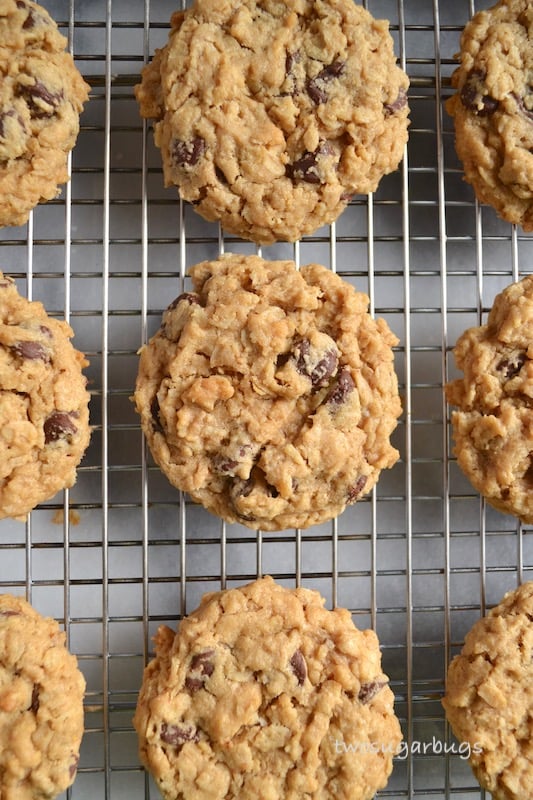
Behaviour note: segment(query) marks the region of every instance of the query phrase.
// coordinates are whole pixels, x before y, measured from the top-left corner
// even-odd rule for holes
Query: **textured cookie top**
[[[457,739],[471,744],[472,750],[471,764],[482,785],[491,792],[494,800],[522,800],[530,796],[533,783],[533,745],[532,726],[533,704],[533,663],[531,657],[533,650],[533,582],[528,582],[506,595],[500,604],[491,610],[488,615],[476,623],[466,637],[463,649],[449,666],[446,695],[442,703]]]
[[[28,0],[0,0],[0,226],[19,225],[26,221],[32,208],[42,200],[50,200],[58,194],[58,185],[68,180],[67,155],[74,145],[79,129],[79,115],[88,96],[89,87],[82,79],[69,53],[65,52],[67,41],[59,32],[55,23],[44,8]]]
[[[393,709],[393,694],[381,669],[379,646],[375,633],[356,629],[347,610],[327,611],[318,592],[305,589],[288,590],[269,578],[264,578],[243,587],[205,595],[198,609],[182,621],[177,633],[161,626],[156,637],[156,656],[146,669],[134,721],[139,737],[141,759],[152,772],[164,798],[210,800],[257,798],[300,800],[307,797],[369,799],[386,784],[402,736]]]
[[[407,138],[407,75],[397,66],[387,21],[377,20],[351,0],[247,0],[241,1],[197,0],[188,11],[174,14],[168,43],[144,70],[141,83],[136,89],[142,116],[154,119],[156,144],[161,148],[166,185],[177,185],[183,198],[193,203],[196,210],[208,220],[220,220],[226,230],[261,243],[296,239],[337,218],[353,194],[375,191],[381,177],[398,167]]]
[[[312,263],[297,271],[292,261],[266,261],[256,256],[226,255],[215,261],[201,263],[190,269],[194,290],[177,297],[164,314],[161,328],[141,352],[135,400],[153,456],[173,484],[225,520],[267,530],[304,527],[333,517],[373,487],[381,469],[394,465],[399,455],[389,441],[401,410],[391,346],[398,341],[382,319],[373,320],[367,312],[368,298],[327,268]]]
[[[446,388],[448,401],[459,408],[451,414],[458,463],[476,488],[499,510],[516,515],[526,522],[533,522],[533,413],[531,403],[533,392],[533,276],[529,276],[510,285],[496,297],[486,324],[465,330],[453,350],[457,366],[463,373],[463,377],[451,382]]]
[[[79,756],[79,748],[83,733],[83,701],[85,681],[77,666],[76,658],[65,649],[65,635],[53,619],[41,617],[24,599],[7,595],[0,595],[0,796],[6,800],[29,800],[54,798],[74,782]]]
[[[493,205],[502,218],[508,221],[521,224],[526,231],[533,230],[533,93],[532,83],[533,65],[533,6],[529,0],[503,0],[490,9],[478,12],[466,26],[461,38],[460,65],[451,78],[457,93],[447,102],[447,109],[454,116],[457,152],[464,165],[466,179],[472,184],[480,200]]]
[[[24,518],[31,509],[63,488],[72,486],[76,477],[76,469],[89,442],[88,409],[89,396],[82,369],[87,363],[82,353],[74,349],[70,341],[73,331],[67,323],[49,317],[41,303],[28,301],[18,293],[14,281],[0,274],[0,517]]]

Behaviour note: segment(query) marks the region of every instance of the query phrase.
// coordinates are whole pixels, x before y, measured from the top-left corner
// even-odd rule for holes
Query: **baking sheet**
[[[69,38],[78,66],[93,87],[72,161],[72,179],[58,200],[36,209],[28,225],[0,230],[0,266],[29,298],[42,300],[49,312],[68,319],[76,331],[75,345],[88,354],[93,436],[75,487],[35,510],[27,523],[0,521],[0,590],[27,596],[38,610],[61,621],[87,680],[86,727],[77,779],[66,798],[158,798],[155,788],[140,767],[131,720],[153,633],[161,622],[175,626],[206,591],[237,585],[268,572],[287,586],[302,585],[321,590],[329,606],[348,606],[358,627],[374,626],[381,640],[384,669],[390,676],[408,749],[398,760],[383,798],[482,798],[463,754],[443,751],[454,746],[440,706],[446,666],[475,620],[506,591],[532,576],[532,530],[487,507],[460,473],[452,454],[449,417],[441,386],[455,371],[449,351],[464,328],[483,321],[497,291],[533,267],[533,238],[499,220],[490,208],[478,206],[454,153],[451,122],[443,108],[461,28],[475,9],[467,0],[371,0],[364,5],[377,17],[389,17],[398,55],[410,78],[411,137],[401,169],[384,179],[373,197],[356,197],[337,223],[294,245],[284,244],[261,248],[226,235],[179,202],[175,190],[164,189],[159,158],[149,127],[141,122],[132,90],[143,64],[165,40],[175,0],[47,0],[43,2]],[[323,263],[370,295],[372,312],[385,318],[400,340],[395,356],[405,411],[393,439],[402,460],[381,478],[373,494],[332,522],[306,530],[263,534],[220,522],[173,489],[155,466],[146,448],[130,398],[136,375],[138,347],[157,329],[163,308],[186,286],[186,268],[223,250]]]

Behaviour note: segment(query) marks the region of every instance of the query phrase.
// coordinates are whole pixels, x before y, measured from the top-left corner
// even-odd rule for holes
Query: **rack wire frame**
[[[143,669],[151,654],[152,637],[160,623],[175,627],[206,591],[238,585],[268,572],[287,586],[304,585],[322,591],[328,606],[348,606],[358,627],[374,627],[381,640],[384,668],[390,677],[407,747],[380,797],[470,800],[484,797],[445,721],[441,705],[447,666],[471,625],[508,590],[532,576],[533,544],[530,528],[489,508],[462,476],[455,461],[443,385],[455,372],[450,349],[464,328],[484,321],[497,291],[531,269],[533,238],[497,219],[492,209],[478,206],[454,153],[452,125],[444,109],[462,27],[475,10],[490,4],[461,0],[369,0],[364,4],[377,17],[389,18],[401,64],[410,76],[411,135],[402,165],[370,197],[356,197],[336,223],[297,243],[256,248],[203,221],[170,190],[163,188],[160,160],[149,127],[140,120],[133,92],[141,67],[164,41],[177,0],[45,0],[92,89],[76,148],[70,158],[72,178],[58,199],[35,209],[27,225],[0,231],[1,269],[16,278],[19,290],[74,326],[76,346],[88,353],[93,436],[75,486],[33,511],[26,524],[7,520],[0,522],[0,590],[26,596],[40,612],[59,619],[87,680],[86,727],[77,779],[64,798],[157,798],[157,790],[139,764],[132,718]],[[130,397],[135,381],[138,348],[157,328],[162,310],[186,285],[189,266],[224,251],[257,252],[267,258],[292,258],[299,264],[318,260],[369,294],[371,313],[384,317],[401,340],[395,355],[405,411],[394,437],[402,458],[366,498],[327,525],[267,534],[220,522],[169,486],[148,453]]]

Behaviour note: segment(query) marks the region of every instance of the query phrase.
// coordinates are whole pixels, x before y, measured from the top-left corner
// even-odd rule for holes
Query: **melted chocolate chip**
[[[162,723],[161,727],[160,736],[161,740],[167,744],[177,747],[180,747],[187,742],[191,741],[195,742],[199,740],[199,736],[197,730],[192,726],[185,727],[176,725],[170,725],[166,723]]]
[[[193,292],[185,292],[177,296],[167,308],[167,311],[173,310],[178,306],[180,302],[187,302],[188,305],[196,305],[200,304],[200,300],[198,295]]]
[[[240,464],[237,460],[228,458],[222,455],[217,455],[213,460],[213,465],[216,472],[223,475],[234,476],[236,467]]]
[[[196,137],[188,141],[174,140],[171,149],[171,156],[177,167],[190,167],[195,166],[206,151],[206,143],[204,139],[200,137]]]
[[[319,388],[327,385],[331,377],[335,372],[337,367],[338,361],[337,353],[334,349],[326,350],[322,358],[317,361],[313,361],[310,356],[311,349],[309,339],[302,339],[295,348],[296,360],[296,368],[299,373],[309,377],[313,388]]]
[[[152,420],[152,427],[154,431],[160,433],[164,433],[164,430],[160,420],[160,406],[159,401],[156,394],[151,403],[150,409]]]
[[[328,143],[323,140],[316,149],[312,152],[307,151],[298,159],[291,164],[286,165],[286,174],[294,181],[303,181],[312,184],[321,184],[322,180],[319,170],[319,162],[321,157],[331,155],[332,151]]]
[[[349,489],[348,494],[348,503],[352,503],[356,501],[365,487],[367,480],[367,476],[360,476],[357,480],[355,484]]]
[[[355,384],[351,375],[348,369],[345,368],[340,371],[335,384],[332,388],[327,397],[326,402],[333,406],[340,406],[345,402],[348,396],[355,388]]]
[[[40,690],[38,685],[34,685],[32,693],[31,703],[29,709],[32,713],[36,714],[39,709],[40,705],[39,696]]]
[[[11,347],[12,352],[20,358],[27,360],[40,360],[46,363],[50,363],[50,356],[46,349],[38,341],[20,341]]]
[[[77,755],[73,755],[74,761],[70,764],[69,769],[69,775],[72,780],[76,774],[79,762],[79,755],[75,754]]]
[[[213,657],[215,653],[215,649],[210,649],[196,654],[192,657],[189,668],[189,672],[185,680],[185,685],[188,690],[193,693],[197,691],[203,687],[208,677],[212,675],[214,671]]]
[[[46,444],[57,441],[61,439],[65,439],[75,434],[78,430],[72,419],[78,417],[77,412],[67,412],[55,411],[45,421],[43,426]]]
[[[528,120],[533,122],[533,113],[532,96],[533,92],[530,87],[527,93],[528,103],[526,103],[526,99],[522,96],[512,95],[515,99],[520,112],[526,116]]]
[[[290,665],[299,685],[303,685],[307,676],[307,668],[305,660],[303,655],[300,650],[296,650],[290,660]]]
[[[481,116],[487,116],[493,114],[497,109],[500,102],[488,94],[484,93],[484,87],[483,83],[486,77],[485,72],[478,70],[472,70],[468,75],[464,85],[460,93],[461,102],[466,108]]]
[[[496,369],[503,373],[503,377],[507,380],[510,380],[520,373],[522,367],[527,359],[526,353],[521,353],[512,358],[504,358],[497,364]]]
[[[359,701],[364,704],[368,704],[387,684],[386,682],[382,681],[372,681],[370,682],[361,684],[358,696]]]
[[[306,85],[307,91],[312,101],[318,105],[326,102],[328,98],[327,85],[342,74],[345,64],[341,61],[336,61],[326,66],[313,78],[308,80]]]
[[[15,118],[16,114],[14,109],[11,109],[7,111],[0,112],[0,138],[5,139],[6,135],[6,131],[5,120],[9,118]]]
[[[384,106],[385,113],[389,116],[403,109],[407,104],[407,94],[404,89],[400,89],[399,93],[396,99],[393,103],[385,103]]]
[[[20,616],[20,612],[19,611],[11,610],[5,610],[0,612],[0,616],[9,617],[16,616]]]
[[[63,97],[63,91],[55,92],[50,91],[42,82],[35,80],[34,84],[30,86],[24,85],[19,85],[19,94],[24,97],[29,107],[31,116],[38,119],[53,116]]]

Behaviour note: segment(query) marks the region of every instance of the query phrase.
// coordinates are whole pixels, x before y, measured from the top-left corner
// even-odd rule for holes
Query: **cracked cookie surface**
[[[155,121],[155,141],[161,151],[166,185],[178,185],[180,193],[205,219],[220,221],[226,230],[259,243],[296,239],[339,217],[353,194],[374,192],[382,176],[398,168],[407,139],[408,113],[407,96],[408,78],[396,63],[387,20],[377,20],[351,0],[242,0],[197,0],[189,10],[173,14],[168,44],[156,52],[136,90],[142,116]]]
[[[461,38],[460,65],[451,78],[457,93],[447,101],[447,110],[454,118],[457,153],[463,164],[466,180],[472,185],[479,200],[492,206],[504,220],[521,225],[525,231],[533,231],[533,47],[533,7],[529,0],[502,0],[491,8],[478,12],[465,27]]]
[[[85,681],[74,656],[66,650],[64,634],[55,620],[41,616],[33,607],[22,598],[9,595],[0,595],[0,796],[5,800],[48,800],[62,793],[75,779],[84,724],[83,700],[85,689]]]
[[[453,352],[458,367],[464,376],[446,385],[447,401],[459,408],[452,413],[453,435],[458,463],[473,485],[495,508],[518,517],[526,523],[533,523],[533,406],[533,276],[528,276],[505,288],[495,299],[486,324],[468,329],[459,337]]]
[[[60,192],[59,186],[68,180],[67,158],[75,143],[79,130],[79,115],[88,96],[89,87],[82,78],[70,54],[64,50],[68,40],[61,35],[55,22],[44,8],[28,0],[0,0],[0,226],[16,226],[26,222],[30,212],[39,202],[54,199]]]
[[[39,503],[50,498],[60,490],[72,486],[76,479],[76,469],[89,443],[89,397],[82,368],[87,365],[84,355],[75,349],[70,342],[73,332],[67,323],[50,317],[40,302],[30,302],[19,294],[13,280],[0,273],[0,518],[7,517],[22,519]]]
[[[140,755],[166,800],[224,800],[254,798],[282,798],[286,800],[370,800],[386,783],[402,738],[393,707],[394,697],[382,670],[378,639],[373,631],[356,629],[346,609],[327,610],[318,592],[308,589],[287,589],[266,577],[242,587],[205,595],[197,609],[181,621],[177,634],[164,625],[157,631],[155,656],[146,669],[133,723],[139,736]]]
[[[533,744],[532,729],[533,689],[533,663],[531,657],[533,650],[533,582],[528,582],[506,595],[500,603],[474,625],[466,637],[462,652],[451,662],[448,673],[446,694],[443,703],[447,717],[458,740],[471,745],[470,763],[481,785],[492,793],[493,800],[522,800],[530,795],[533,782]]]
[[[198,264],[190,270],[194,291],[181,294],[164,313],[161,327],[141,352],[134,400],[153,456],[172,484],[225,520],[267,530],[309,526],[332,518],[373,488],[382,469],[393,466],[399,454],[389,441],[401,411],[392,346],[398,342],[383,319],[374,320],[368,313],[368,297],[322,265],[309,264],[297,271],[293,261],[266,261],[257,256],[228,255]]]

